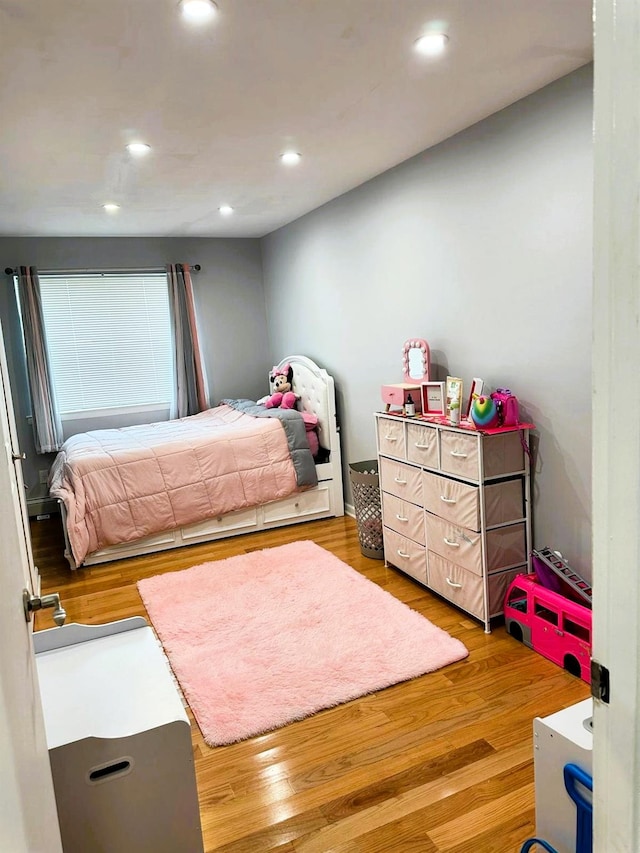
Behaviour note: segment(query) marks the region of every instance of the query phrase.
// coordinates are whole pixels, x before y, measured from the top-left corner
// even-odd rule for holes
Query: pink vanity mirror
[[[404,382],[397,384],[389,384],[381,386],[381,395],[387,412],[391,411],[392,407],[396,410],[400,410],[402,414],[414,416],[422,411],[422,397],[421,388],[423,383],[429,380],[430,370],[430,352],[428,343],[423,339],[412,339],[406,341],[403,348],[402,364]]]
[[[430,351],[428,343],[423,339],[409,339],[404,343],[402,360],[404,381],[410,384],[417,385],[430,380]]]

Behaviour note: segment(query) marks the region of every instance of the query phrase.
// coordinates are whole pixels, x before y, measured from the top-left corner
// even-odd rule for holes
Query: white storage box
[[[593,737],[591,724],[593,708],[592,697],[552,715],[534,720],[534,755],[536,818],[536,836],[548,842],[560,853],[576,853],[576,807],[565,788],[563,770],[566,763],[573,763],[592,776],[592,759]],[[590,793],[585,791],[585,796],[590,799]]]
[[[34,633],[34,643],[59,822],[65,853],[139,853],[144,850],[159,853],[200,853],[203,849],[189,721],[162,650],[146,620],[139,617],[99,626],[70,625]]]

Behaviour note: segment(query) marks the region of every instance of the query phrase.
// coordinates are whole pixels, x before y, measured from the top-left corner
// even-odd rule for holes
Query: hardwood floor
[[[97,623],[146,613],[136,588],[137,579],[299,539],[312,539],[463,642],[471,653],[465,661],[323,712],[273,732],[233,745],[215,748],[206,746],[192,717],[192,732],[205,850],[218,853],[408,853],[511,853],[535,832],[531,721],[588,697],[588,686],[509,637],[499,625],[487,636],[480,625],[396,571],[361,555],[354,521],[349,518],[307,523],[269,532],[247,535],[71,572],[63,557],[60,519],[32,523],[33,550],[42,576],[43,593],[59,591],[70,622]],[[54,625],[47,612],[38,615],[37,630]]]

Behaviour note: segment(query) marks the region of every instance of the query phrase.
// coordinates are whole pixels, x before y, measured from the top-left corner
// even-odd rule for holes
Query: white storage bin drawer
[[[425,509],[434,514],[448,521],[477,532],[480,528],[480,521],[478,487],[427,472],[423,472],[423,493]]]
[[[484,436],[484,449],[483,458],[485,478],[518,473],[523,472],[525,467],[524,452],[520,431]]]
[[[406,456],[408,461],[416,463],[428,468],[439,469],[438,438],[438,430],[433,427],[415,423],[407,423],[406,448]]]
[[[489,572],[493,572],[510,567],[527,563],[526,532],[524,522],[494,529],[487,531],[487,568]]]
[[[481,526],[479,495],[479,487],[453,480],[428,472],[423,472],[423,495],[425,509],[459,526],[480,532]],[[524,518],[524,496],[522,478],[486,484],[484,488],[485,514],[485,523],[487,527],[518,521]]]
[[[421,506],[423,505],[422,494],[422,469],[381,457],[379,469],[381,490]]]
[[[473,573],[429,550],[428,557],[428,583],[429,587],[462,609],[481,619],[485,619],[484,598],[484,584],[483,577]]]
[[[481,619],[485,619],[484,598],[484,581],[482,576],[473,573],[443,558],[429,549],[428,556],[428,583],[429,587],[465,611]],[[488,619],[503,613],[504,597],[511,580],[527,569],[520,568],[491,574],[488,577]]]
[[[451,431],[443,431],[441,435],[441,470],[452,475],[479,482],[481,478],[480,466],[479,441],[483,442],[483,475],[485,479],[510,475],[524,471],[524,451],[519,431],[491,435],[467,434]]]
[[[262,505],[263,520],[268,523],[282,520],[299,518],[325,512],[330,509],[330,495],[329,488],[322,483],[314,488],[294,494],[288,497],[269,504]]]
[[[425,514],[427,545],[430,550],[478,575],[482,575],[482,537],[480,533],[459,526],[428,512]]]
[[[384,526],[383,530],[385,561],[405,572],[425,585],[427,581],[426,550],[424,546]]]
[[[478,482],[480,478],[479,473],[479,434],[466,434],[450,431],[443,431],[441,437],[441,471]]]
[[[428,549],[478,575],[482,575],[482,534],[451,523],[430,513],[426,513],[425,525]],[[526,563],[526,543],[524,522],[504,527],[490,529],[486,534],[486,556],[487,570],[491,572]]]
[[[202,522],[183,529],[182,534],[182,538],[186,541],[195,538],[199,538],[208,533],[218,533],[249,529],[257,526],[258,521],[256,508],[249,508],[208,519]]]
[[[379,453],[389,455],[401,459],[405,459],[405,444],[404,421],[399,419],[385,418],[379,418],[377,423],[378,441]]]
[[[485,523],[487,527],[524,519],[524,486],[522,478],[485,485],[484,491],[485,499]]]
[[[425,514],[423,508],[384,492],[382,498],[382,508],[384,525],[401,534],[423,545],[425,544],[425,529],[424,518]]]

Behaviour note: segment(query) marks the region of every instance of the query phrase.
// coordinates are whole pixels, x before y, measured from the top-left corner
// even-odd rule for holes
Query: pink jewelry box
[[[421,390],[420,386],[407,383],[399,383],[397,384],[389,384],[381,386],[381,395],[383,403],[385,403],[386,411],[389,411],[390,406],[395,406],[404,409],[409,393],[415,406],[416,412],[421,412],[422,408],[421,394]]]

